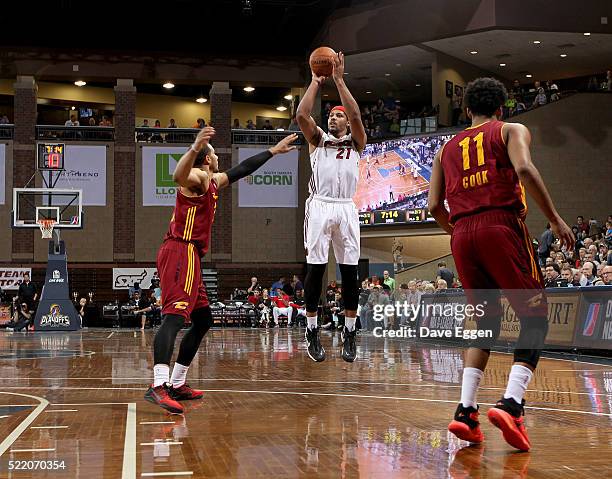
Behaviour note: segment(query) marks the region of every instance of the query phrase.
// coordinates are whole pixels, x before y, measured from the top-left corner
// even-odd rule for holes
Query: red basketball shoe
[[[204,391],[191,388],[187,383],[186,383],[176,388],[174,387],[169,387],[169,394],[171,398],[177,401],[194,400],[200,399],[204,396]]]
[[[184,411],[182,405],[172,398],[169,395],[170,388],[168,384],[164,384],[156,387],[150,386],[144,396],[145,400],[158,405],[172,414],[182,414]]]
[[[478,419],[479,417],[478,409],[471,407],[465,407],[460,403],[458,406],[453,419],[449,425],[448,430],[461,440],[464,440],[475,444],[480,443],[484,440],[484,436],[480,428]]]
[[[491,423],[502,431],[503,436],[507,443],[521,451],[529,451],[531,444],[523,421],[525,400],[520,405],[513,398],[502,398],[496,403],[495,407],[489,410],[487,415]]]

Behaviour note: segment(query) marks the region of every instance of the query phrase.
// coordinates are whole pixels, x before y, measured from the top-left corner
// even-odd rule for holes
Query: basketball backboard
[[[82,190],[72,189],[42,188],[13,188],[13,197],[12,224],[13,228],[39,228],[39,220],[55,220],[54,229],[79,229],[83,227]]]

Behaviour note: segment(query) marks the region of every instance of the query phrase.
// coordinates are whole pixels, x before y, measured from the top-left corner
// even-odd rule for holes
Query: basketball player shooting
[[[332,77],[338,90],[342,105],[331,109],[328,121],[328,133],[324,133],[317,125],[311,115],[317,94],[326,79],[313,71],[311,83],[298,107],[296,115],[299,126],[309,144],[312,175],[309,184],[310,197],[306,200],[304,230],[304,239],[307,258],[307,273],[304,286],[307,316],[307,329],[305,335],[310,358],[318,362],[325,360],[325,351],[320,341],[317,313],[323,278],[328,260],[329,245],[331,240],[342,277],[342,292],[345,308],[345,326],[342,332],[342,360],[353,362],[356,356],[356,335],[355,326],[359,292],[358,275],[358,262],[360,254],[360,236],[358,211],[352,199],[355,193],[359,174],[358,163],[367,140],[358,105],[344,82],[344,55],[340,52],[333,60]]]
[[[527,212],[525,189],[534,199],[550,223],[553,231],[569,251],[574,245],[573,233],[557,212],[541,177],[531,160],[530,150],[531,134],[523,124],[496,121],[507,98],[506,88],[500,82],[491,78],[479,78],[468,84],[464,98],[472,126],[448,141],[435,157],[429,191],[429,209],[441,227],[451,235],[451,250],[469,303],[485,305],[485,314],[477,321],[479,330],[491,331],[493,339],[476,339],[467,350],[462,382],[461,401],[448,428],[457,438],[479,444],[484,438],[479,426],[476,394],[489,358],[491,345],[499,337],[502,311],[499,293],[502,289],[520,321],[520,329],[506,391],[496,405],[488,411],[488,420],[502,431],[504,439],[512,446],[522,451],[528,451],[531,446],[523,421],[525,392],[539,360],[548,329],[546,300],[543,294],[543,279],[524,220]],[[443,206],[446,198],[450,212]]]
[[[225,172],[218,172],[218,158],[210,141],[216,131],[211,127],[206,127],[199,132],[194,143],[178,162],[173,177],[179,186],[175,205],[169,228],[157,257],[157,267],[160,277],[162,293],[162,323],[154,338],[154,381],[145,394],[145,399],[175,414],[183,413],[183,407],[178,401],[199,399],[203,397],[203,391],[193,389],[185,383],[188,369],[197,352],[202,339],[213,323],[211,311],[200,271],[200,261],[208,250],[219,190],[253,173],[275,155],[289,152],[296,148],[290,144],[297,139],[297,134],[290,134],[270,149],[249,158]],[[170,378],[169,367],[177,334],[183,326],[187,318],[191,318],[191,326],[185,333],[181,342],[176,362]]]

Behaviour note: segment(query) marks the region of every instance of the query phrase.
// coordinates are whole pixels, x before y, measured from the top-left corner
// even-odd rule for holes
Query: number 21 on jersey
[[[340,147],[339,149],[338,147],[338,152],[336,158],[337,159],[349,159],[350,155],[352,149],[349,147],[350,148],[346,148]],[[344,156],[344,154],[346,151],[346,156]]]

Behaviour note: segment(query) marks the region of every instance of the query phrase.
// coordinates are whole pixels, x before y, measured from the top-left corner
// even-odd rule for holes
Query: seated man
[[[293,310],[289,303],[290,297],[286,294],[285,294],[281,288],[277,288],[276,292],[276,296],[272,298],[275,303],[273,310],[273,315],[275,326],[278,328],[279,324],[278,320],[280,315],[287,315],[287,325],[291,327],[291,321]]]
[[[145,329],[147,315],[145,314],[152,310],[151,305],[146,298],[141,298],[140,290],[135,290],[130,305],[134,307],[133,313],[136,318],[140,318],[141,322],[141,330]]]
[[[304,289],[297,289],[294,300],[290,304],[291,307],[295,309],[295,319],[299,326],[300,322],[300,318],[302,319],[305,325],[306,319],[306,311],[304,295]]]

